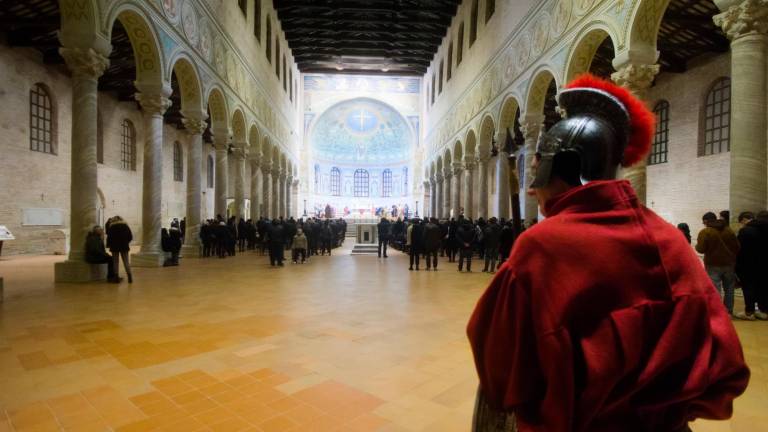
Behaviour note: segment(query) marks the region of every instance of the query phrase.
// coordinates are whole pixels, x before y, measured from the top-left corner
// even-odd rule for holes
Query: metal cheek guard
[[[561,138],[553,136],[544,131],[539,137],[536,149],[536,153],[539,157],[535,174],[530,186],[532,188],[540,188],[545,186],[549,183],[555,154],[563,150],[563,142]]]

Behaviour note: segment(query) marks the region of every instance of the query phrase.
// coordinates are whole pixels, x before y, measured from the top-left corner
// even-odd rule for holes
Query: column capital
[[[457,176],[460,175],[464,168],[464,165],[460,162],[453,162],[451,168],[452,166],[452,171],[453,175]]]
[[[660,68],[659,64],[644,64],[628,63],[618,68],[611,76],[612,81],[618,85],[627,89],[639,96],[652,85],[654,79],[659,72]]]
[[[528,115],[520,120],[521,131],[525,139],[526,140],[533,139],[537,139],[540,131],[542,127],[544,119],[544,115]]]
[[[442,184],[444,178],[442,174],[436,174],[435,177],[435,182],[438,184]]]
[[[234,147],[233,153],[236,159],[243,161],[247,160],[248,153],[245,147],[241,144],[236,144]]]
[[[484,154],[480,155],[477,155],[476,159],[475,160],[478,165],[483,164],[485,164],[490,161],[491,158],[489,154]]]
[[[109,58],[100,54],[91,48],[86,49],[80,48],[60,48],[59,53],[64,59],[71,72],[77,77],[93,79],[98,79],[104,72],[110,63]]]
[[[748,35],[764,35],[768,34],[768,0],[745,0],[736,4],[730,5],[720,14],[714,16],[713,20],[716,25],[722,28],[728,37],[733,41]]]
[[[292,186],[294,187],[298,187],[300,184],[300,179],[298,178],[293,178],[292,181]]]
[[[472,171],[476,166],[477,162],[475,159],[465,158],[464,165],[464,169],[467,171]]]
[[[432,183],[430,180],[424,180],[423,183],[424,188],[426,189],[430,188],[430,187]]]
[[[188,134],[193,135],[202,135],[207,128],[207,124],[205,120],[200,119],[192,117],[183,117],[182,121]]]
[[[149,114],[162,116],[172,104],[172,101],[165,95],[161,93],[138,93],[134,96],[145,112]]]

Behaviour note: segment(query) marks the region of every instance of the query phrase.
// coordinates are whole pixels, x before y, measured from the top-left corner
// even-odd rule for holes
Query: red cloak
[[[548,218],[525,232],[515,244],[509,258],[480,299],[467,327],[483,394],[493,408],[516,413],[519,431],[676,431],[696,418],[725,419],[732,415],[732,400],[744,391],[750,378],[738,337],[719,296],[699,260],[680,232],[639,202],[627,181],[596,181],[572,190],[547,202]]]

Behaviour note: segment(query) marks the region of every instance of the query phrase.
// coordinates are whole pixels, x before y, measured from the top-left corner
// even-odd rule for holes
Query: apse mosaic
[[[407,161],[410,157],[413,138],[407,122],[400,114],[388,105],[369,99],[355,99],[335,105],[322,114],[313,129],[311,139],[315,160],[354,164],[393,164]]]

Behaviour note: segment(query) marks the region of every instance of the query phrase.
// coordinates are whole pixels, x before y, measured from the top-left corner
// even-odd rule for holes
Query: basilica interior
[[[558,105],[558,95],[575,77],[588,72],[628,89],[651,108],[657,119],[650,155],[642,162],[619,172],[635,189],[639,201],[671,224],[687,223],[695,241],[704,212],[729,210],[735,228],[737,214],[768,209],[768,0],[0,0],[0,321],[0,431],[210,431],[470,431],[478,380],[466,334],[467,319],[492,277],[487,273],[457,274],[454,264],[441,256],[438,272],[407,272],[408,255],[392,249],[388,260],[354,254],[355,234],[381,218],[519,218],[524,227],[544,219],[536,199],[528,193],[538,137],[567,114]],[[216,218],[241,220],[297,219],[343,220],[349,232],[331,256],[312,256],[306,264],[274,269],[264,255],[250,250],[222,260],[203,259],[202,229]],[[745,394],[736,399],[731,420],[693,422],[692,431],[756,431],[768,421],[768,329],[765,322],[734,321],[752,377]],[[85,262],[88,232],[119,215],[132,230],[130,257],[134,280],[106,283],[107,266]],[[162,231],[181,221],[185,224],[180,265],[168,267]]]

